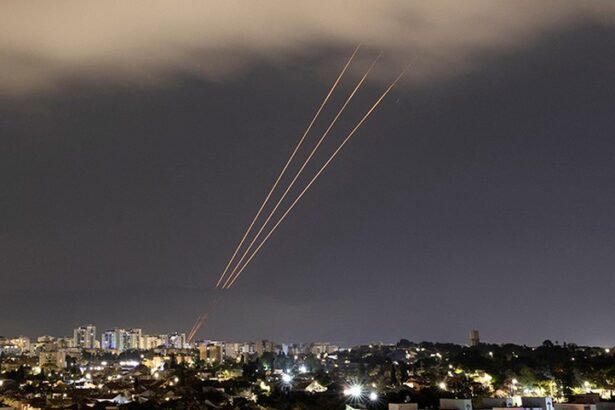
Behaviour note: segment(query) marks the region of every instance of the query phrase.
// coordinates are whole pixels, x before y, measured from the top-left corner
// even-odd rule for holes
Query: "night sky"
[[[504,26],[498,40],[487,34],[479,46],[445,41],[442,47],[457,50],[451,62],[417,49],[440,46],[429,39],[436,29],[385,47],[386,34],[366,43],[351,76],[346,78],[316,131],[322,131],[373,56],[382,49],[385,56],[374,79],[356,98],[317,160],[321,162],[375,99],[402,64],[411,63],[409,77],[394,90],[284,222],[212,314],[198,337],[232,340],[321,341],[352,343],[407,339],[466,342],[469,329],[478,328],[484,341],[536,344],[545,339],[601,345],[615,345],[613,321],[615,274],[615,22],[613,9],[595,1],[595,16],[572,8],[567,18],[531,16],[531,25],[514,25],[523,35]],[[114,326],[143,328],[146,333],[187,330],[216,294],[215,282],[266,193],[355,44],[383,28],[378,21],[355,39],[353,30],[316,37],[302,31],[282,47],[268,37],[241,46],[220,40],[219,47],[196,48],[204,59],[187,58],[177,50],[157,60],[122,53],[123,62],[144,68],[126,70],[110,52],[45,55],[45,41],[30,48],[18,38],[31,29],[39,40],[57,25],[20,27],[0,47],[0,155],[0,335],[70,335],[74,326],[92,322],[101,330]],[[233,56],[230,66],[199,73],[199,64],[207,65],[207,54]],[[165,30],[153,49],[165,50],[175,32]],[[461,19],[455,27],[481,32],[480,23]],[[8,1],[15,20],[33,12]],[[487,9],[484,31],[499,32]],[[135,30],[145,43],[150,32]],[[391,1],[389,12],[401,4]],[[71,2],[63,10],[70,17]]]

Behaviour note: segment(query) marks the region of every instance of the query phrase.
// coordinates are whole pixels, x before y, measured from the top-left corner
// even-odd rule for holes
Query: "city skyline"
[[[476,348],[483,349],[490,346],[496,346],[500,348],[509,348],[516,345],[533,351],[537,348],[558,346],[578,348],[582,351],[587,348],[592,349],[603,349],[604,353],[609,354],[615,350],[613,345],[599,346],[579,345],[571,341],[553,341],[547,338],[537,345],[519,345],[511,342],[497,343],[481,339],[479,329],[470,329],[466,343],[459,343],[423,340],[419,341],[402,338],[396,342],[374,341],[352,345],[344,345],[331,341],[317,340],[303,341],[281,341],[268,338],[257,340],[227,340],[200,338],[189,340],[185,332],[167,331],[160,333],[144,332],[142,328],[136,327],[127,328],[115,327],[98,330],[96,325],[88,324],[73,328],[73,335],[38,335],[32,338],[25,335],[0,335],[0,353],[10,356],[17,354],[11,349],[20,348],[19,354],[30,354],[37,349],[31,349],[31,345],[60,344],[54,350],[65,350],[80,356],[84,351],[98,354],[110,352],[117,355],[133,351],[154,351],[164,349],[176,349],[189,352],[202,346],[214,345],[219,346],[244,346],[250,354],[258,351],[257,346],[269,346],[263,351],[274,352],[286,356],[293,353],[288,349],[317,349],[312,354],[318,354],[325,350],[329,353],[357,348],[379,346],[425,345],[458,346],[472,349]]]
[[[475,8],[372,1],[358,8],[292,5],[247,6],[243,14],[220,4],[209,15],[195,4],[194,14],[155,6],[140,15],[138,8],[126,7],[115,30],[107,30],[111,17],[95,18],[70,1],[61,12],[47,6],[35,16],[19,3],[7,4],[0,30],[0,140],[1,223],[0,228],[0,335],[62,334],[89,321],[100,329],[133,325],[156,333],[168,328],[189,334],[195,321],[222,292],[224,296],[196,337],[217,340],[328,340],[345,345],[406,339],[466,343],[468,329],[477,328],[490,342],[537,345],[548,339],[594,346],[615,345],[615,330],[611,326],[615,231],[615,142],[612,137],[615,126],[615,8],[607,1],[534,4],[474,1]],[[360,43],[361,50],[310,139],[313,144],[375,58],[383,54],[323,148],[331,151],[407,63],[407,73],[274,234],[231,290],[219,290],[214,285],[247,226],[339,71]],[[109,6],[107,17],[119,11]]]
[[[38,337],[34,342],[24,338],[0,339],[0,403],[18,409],[24,407],[42,408],[105,407],[109,405],[155,408],[184,408],[186,404],[233,409],[242,408],[291,409],[295,403],[311,409],[346,409],[393,410],[416,410],[420,408],[447,410],[498,410],[502,408],[556,410],[610,410],[614,407],[612,378],[615,355],[609,348],[581,346],[547,340],[535,347],[511,344],[498,345],[482,342],[477,329],[469,331],[469,345],[424,342],[416,343],[403,339],[393,344],[372,344],[345,348],[327,343],[281,345],[269,340],[250,342],[200,341],[194,344],[184,343],[185,335],[161,336],[160,343],[154,347],[119,349],[83,346],[89,342],[83,337],[94,334],[96,330],[92,324],[75,328],[75,338]]]

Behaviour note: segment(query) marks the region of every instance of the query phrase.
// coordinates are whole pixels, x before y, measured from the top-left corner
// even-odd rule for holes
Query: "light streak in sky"
[[[271,211],[269,215],[250,243],[233,269],[222,287],[226,288],[232,278],[235,274],[269,222],[300,176],[337,121],[362,85],[382,55],[380,54],[373,62],[355,87],[320,138],[288,186]]]
[[[348,60],[327,94],[302,136],[273,185],[247,229],[218,280],[215,287],[218,288],[228,271],[228,270],[253,227],[269,200],[296,154],[303,143],[306,137],[311,129],[342,78],[362,45],[358,45]]]
[[[350,65],[361,47],[360,43],[356,47],[344,66],[336,79],[330,88],[328,92],[302,136],[273,185],[247,229],[228,262],[224,270],[220,276],[216,284],[217,289],[227,273],[229,268],[237,255],[242,246],[279,183],[293,159],[302,145],[309,132],[312,128],[327,103]],[[190,341],[197,333],[202,326],[210,309],[207,309],[196,321],[190,330],[188,340]]]
[[[297,153],[343,76],[361,46],[357,46],[330,89],[304,133],[267,195],[231,257],[227,265],[216,283],[216,288],[228,289],[232,287],[243,272],[283,221],[352,137],[400,80],[408,69],[407,66],[385,90],[344,139],[281,216],[254,250],[250,253],[253,246],[294,185],[297,180],[339,118],[379,59],[380,55],[375,60],[361,79],[320,138],[274,207],[254,238],[230,272],[230,268],[246,240]],[[221,293],[197,320],[189,332],[188,341],[192,340],[206,321],[215,305],[219,304],[223,294]]]
[[[193,334],[199,323],[202,316],[202,315],[198,317],[196,321],[192,326],[189,332],[188,331],[188,336],[187,340],[190,341]]]
[[[221,301],[224,294],[219,293],[217,297],[209,302],[206,308],[204,313],[199,317],[192,327],[188,335],[187,340],[189,342],[191,342],[208,318],[210,316]]]
[[[394,87],[404,75],[408,68],[407,66],[389,86],[350,132],[334,152],[319,170],[293,202],[286,211],[279,219],[260,243],[240,269],[234,275],[228,276],[231,278],[229,283],[224,288],[228,289],[234,284],[243,271],[248,265],[266,242],[307,191],[318,178],[330,163],[338,154],[355,133],[369,117],[372,113],[379,105],[386,96]]]
[[[201,315],[197,321],[193,326],[192,329],[189,334],[187,340],[189,342],[191,342],[193,338],[201,327],[207,318],[208,317],[208,313],[206,312]]]

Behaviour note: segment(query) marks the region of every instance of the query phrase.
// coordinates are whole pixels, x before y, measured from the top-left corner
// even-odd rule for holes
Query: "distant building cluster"
[[[199,347],[200,360],[210,363],[214,363],[229,359],[234,360],[240,359],[245,360],[250,360],[256,357],[261,357],[266,353],[277,355],[292,356],[310,354],[316,355],[333,353],[338,350],[338,346],[327,342],[295,344],[277,344],[268,340],[262,340],[257,342],[235,342],[203,341],[198,343]]]
[[[161,346],[168,347],[172,347],[180,349],[187,346],[185,333],[176,333],[156,335],[149,335],[143,334],[141,329],[127,329],[115,328],[104,331],[101,338],[101,348],[104,350],[109,350],[118,352],[122,352],[128,350],[150,350]]]
[[[74,328],[72,337],[65,337],[39,336],[33,344],[28,337],[0,338],[0,354],[7,356],[38,356],[40,367],[47,368],[62,369],[67,367],[66,357],[81,357],[84,351],[92,353],[101,352],[108,352],[116,355],[129,351],[149,351],[157,349],[171,349],[182,350],[194,348],[198,350],[200,360],[210,364],[220,363],[226,360],[243,360],[247,361],[262,357],[265,353],[277,355],[299,355],[312,354],[316,355],[333,353],[338,350],[338,346],[327,342],[295,344],[278,344],[268,340],[245,342],[199,341],[192,343],[187,342],[185,333],[174,332],[166,334],[149,335],[143,333],[141,328],[114,328],[103,331],[98,340],[96,325],[89,324]]]
[[[84,349],[101,349],[110,351],[121,352],[128,350],[144,350],[153,349],[161,346],[168,347],[183,348],[187,346],[185,333],[177,333],[154,335],[143,334],[142,330],[138,328],[127,329],[119,328],[115,328],[106,330],[102,333],[100,341],[97,338],[97,330],[95,325],[85,325],[74,329],[73,336],[74,343],[72,347],[76,347]]]

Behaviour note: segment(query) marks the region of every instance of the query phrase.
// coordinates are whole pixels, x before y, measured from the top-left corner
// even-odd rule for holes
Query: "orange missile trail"
[[[207,312],[202,315],[194,329],[188,339],[188,342],[191,342],[194,337],[195,337],[197,333],[208,318],[209,314],[209,312]]]
[[[188,334],[188,342],[190,342],[198,330],[202,325],[204,319],[208,314],[209,309],[206,309],[206,311],[198,317],[196,322],[193,325],[191,329]]]
[[[193,327],[188,336],[188,343],[190,343],[198,330],[199,330],[202,325],[208,316],[207,312],[202,315],[199,318]]]
[[[223,297],[223,293],[219,293],[217,297],[211,301],[206,308],[204,313],[200,316],[192,327],[187,338],[188,342],[191,342],[198,332],[204,323],[205,323],[209,316],[216,308],[221,301]]]
[[[198,317],[197,320],[192,326],[189,332],[188,333],[188,341],[190,341],[193,334],[195,330],[195,328],[197,328],[199,322],[200,322],[202,315]]]
[[[407,66],[389,86],[367,112],[347,136],[307,185],[277,222],[271,229],[265,237],[243,265],[232,278],[226,289],[230,288],[236,281],[243,271],[256,255],[269,238],[307,191],[318,178],[330,163],[337,155],[355,133],[362,125],[387,95],[394,87],[404,75],[408,68]]]
[[[306,137],[321,113],[324,107],[328,101],[359,50],[361,46],[360,43],[355,49],[330,89],[305,131],[286,163],[260,207],[236,248],[224,270],[220,276],[216,284],[216,288],[218,288],[225,277],[229,268],[233,262],[239,251],[253,227],[269,200],[296,154],[303,143]]]
[[[382,55],[380,54],[373,62],[366,72],[357,84],[325,131],[321,136],[317,143],[308,156],[288,186],[271,211],[269,215],[248,246],[224,283],[223,288],[226,288],[232,278],[235,274],[250,251],[271,219],[290,191],[316,152],[348,105],[362,85]]]
[[[188,333],[188,341],[192,341],[191,340],[202,325],[203,319],[203,317],[207,315],[213,302],[211,300],[207,305],[207,306],[205,310],[201,315],[197,317],[197,319],[193,325]]]

